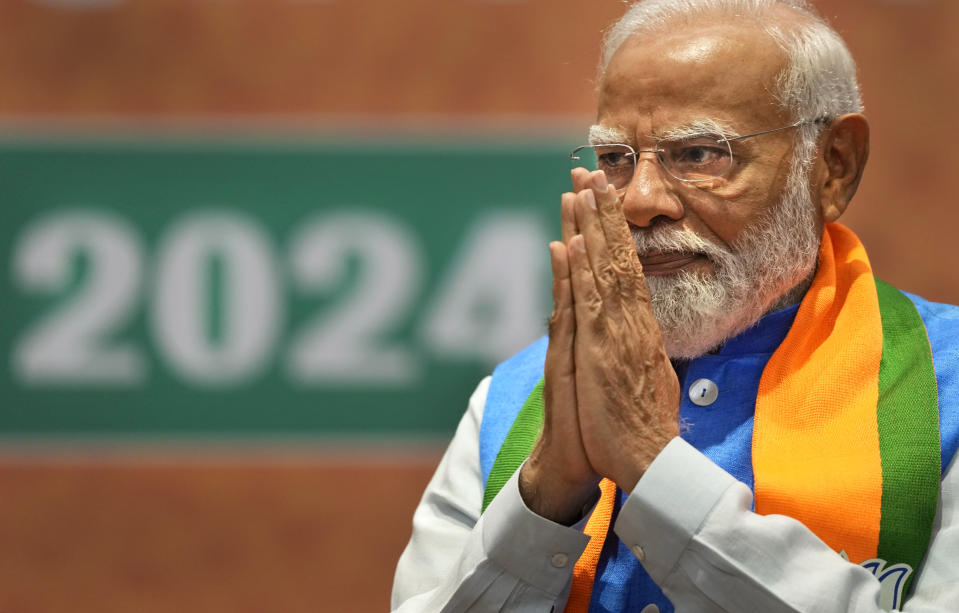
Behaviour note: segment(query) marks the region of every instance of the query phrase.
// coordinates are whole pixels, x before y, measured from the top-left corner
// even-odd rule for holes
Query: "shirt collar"
[[[799,307],[799,303],[767,314],[763,317],[753,326],[727,341],[720,349],[718,354],[722,356],[731,356],[761,353],[772,354],[782,342],[791,327]]]

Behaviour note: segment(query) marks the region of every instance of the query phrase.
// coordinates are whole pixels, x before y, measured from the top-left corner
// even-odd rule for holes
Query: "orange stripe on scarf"
[[[589,606],[597,567],[605,540],[608,533],[617,495],[616,484],[608,479],[604,479],[600,482],[601,496],[583,532],[591,537],[586,548],[574,567],[572,585],[564,613],[587,613]]]
[[[863,246],[852,232],[837,224],[829,224],[824,232],[817,274],[798,311],[793,326],[763,371],[756,405],[752,455],[755,479],[756,511],[762,514],[784,514],[799,520],[835,550],[844,549],[856,564],[877,556],[882,495],[882,477],[877,418],[878,376],[882,351],[882,328],[874,277]]]

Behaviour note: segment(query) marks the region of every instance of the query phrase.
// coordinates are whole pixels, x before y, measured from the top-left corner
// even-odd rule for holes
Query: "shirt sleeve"
[[[716,612],[782,612],[865,613],[885,610],[880,603],[889,599],[884,587],[868,570],[844,560],[798,521],[781,515],[764,516],[751,512],[752,492],[678,437],[658,456],[625,502],[614,528],[679,611]],[[915,582],[914,595],[905,602],[904,613],[954,612],[959,601],[959,566],[953,561],[959,546],[959,472],[953,460],[942,483],[939,509],[931,545]]]
[[[526,507],[519,493],[516,473],[507,483],[481,517],[480,513],[484,486],[479,466],[478,436],[489,383],[488,376],[477,388],[451,442],[414,513],[412,538],[399,560],[394,580],[391,607],[396,613],[492,611],[550,611],[552,606],[561,612],[567,598],[574,565],[589,540],[577,527],[562,526],[537,515]]]

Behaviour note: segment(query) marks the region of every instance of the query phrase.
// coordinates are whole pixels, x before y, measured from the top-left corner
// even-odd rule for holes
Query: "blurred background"
[[[475,385],[495,363],[543,333],[549,310],[548,241],[558,236],[557,203],[569,177],[566,153],[583,139],[595,101],[594,72],[602,30],[625,9],[620,0],[408,0],[0,0],[0,487],[0,612],[386,611],[395,560],[409,536],[411,513]],[[817,3],[845,37],[858,61],[873,134],[871,162],[846,222],[862,237],[881,277],[936,301],[959,302],[954,250],[957,115],[959,3],[950,0],[823,0]]]

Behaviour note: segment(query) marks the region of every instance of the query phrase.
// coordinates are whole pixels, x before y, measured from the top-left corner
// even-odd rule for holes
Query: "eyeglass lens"
[[[657,157],[666,171],[676,178],[688,182],[705,181],[723,177],[728,173],[732,165],[732,153],[728,141],[712,137],[698,137],[686,139],[662,141],[657,145]],[[573,165],[593,169],[603,170],[611,184],[618,189],[624,189],[631,180],[635,169],[637,153],[628,145],[612,144],[608,145],[586,146],[575,151],[571,158]]]

